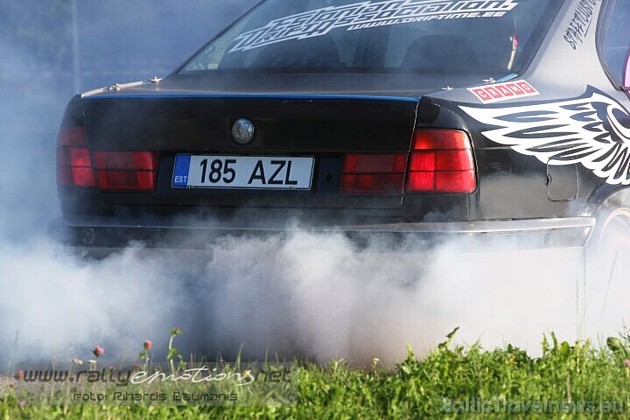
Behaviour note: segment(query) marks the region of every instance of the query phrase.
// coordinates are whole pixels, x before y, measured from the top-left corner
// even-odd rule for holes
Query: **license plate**
[[[242,156],[215,156],[177,155],[171,184],[175,188],[199,188],[293,190],[310,190],[314,165],[314,159],[309,157],[264,157]]]

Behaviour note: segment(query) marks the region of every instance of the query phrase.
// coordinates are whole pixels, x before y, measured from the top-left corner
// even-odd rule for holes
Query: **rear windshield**
[[[561,4],[561,0],[459,0],[403,0],[383,1],[329,0],[267,0],[260,4],[208,45],[180,71],[185,74],[217,71],[314,72],[410,73],[443,74],[476,74],[495,76],[520,72],[527,63]]]

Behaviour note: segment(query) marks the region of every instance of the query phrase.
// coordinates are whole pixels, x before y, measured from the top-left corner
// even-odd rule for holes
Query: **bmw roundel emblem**
[[[239,144],[244,145],[250,143],[253,139],[255,131],[254,124],[250,120],[243,118],[239,118],[234,124],[231,131],[232,136],[234,140]]]

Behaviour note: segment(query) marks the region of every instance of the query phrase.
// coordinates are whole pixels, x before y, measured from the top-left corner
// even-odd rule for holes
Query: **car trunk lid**
[[[308,95],[286,94],[279,95],[199,94],[180,92],[159,93],[107,94],[84,98],[83,107],[90,150],[95,154],[109,151],[120,152],[150,152],[159,154],[156,188],[150,193],[111,190],[101,192],[101,199],[106,205],[146,207],[172,206],[239,207],[243,206],[337,208],[368,207],[396,208],[402,204],[404,174],[414,132],[418,100],[404,97],[353,95]],[[246,159],[253,160],[248,170],[255,167],[256,159],[267,159],[264,163],[278,170],[274,181],[286,181],[281,189],[273,185],[269,166],[265,166],[266,178],[260,183],[260,172],[246,174],[245,180],[257,175],[249,189],[240,184],[233,188],[225,184],[184,185],[176,183],[176,177],[182,174],[181,162],[191,158],[196,166],[203,164],[206,176],[214,160],[221,159],[221,173],[228,180],[233,169]],[[387,188],[363,191],[351,188],[344,191],[343,185],[348,183],[348,157],[368,156],[353,167],[363,177],[355,182],[364,182],[367,176],[375,183],[398,181],[401,186],[391,191]],[[296,159],[312,160],[312,172],[307,187],[290,187],[294,177],[287,170],[300,164]],[[251,142],[244,144],[235,141],[232,131],[236,122],[242,119],[250,121],[256,130]],[[392,178],[383,173],[394,169],[403,168]],[[366,162],[377,174],[364,174]],[[225,166],[227,160],[239,161],[236,166]]]

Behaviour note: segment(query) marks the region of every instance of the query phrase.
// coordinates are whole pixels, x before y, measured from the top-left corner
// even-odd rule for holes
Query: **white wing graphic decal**
[[[460,107],[466,113],[479,122],[491,126],[481,134],[497,143],[510,146],[514,150],[525,155],[534,156],[542,162],[552,165],[566,165],[579,163],[612,185],[630,185],[630,115],[617,101],[592,88],[582,98],[564,101],[512,107]]]

